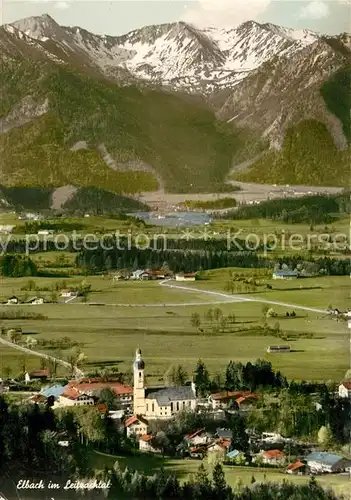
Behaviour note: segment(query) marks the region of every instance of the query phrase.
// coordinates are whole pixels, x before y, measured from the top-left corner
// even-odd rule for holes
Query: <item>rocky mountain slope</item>
[[[146,27],[121,36],[95,35],[81,28],[59,26],[49,15],[24,19],[0,28],[0,54],[2,67],[0,111],[0,151],[4,160],[0,169],[0,180],[13,184],[55,187],[68,184],[91,185],[121,193],[132,193],[164,187],[173,191],[223,189],[224,180],[232,167],[248,160],[248,171],[240,171],[240,179],[278,183],[286,179],[291,183],[344,184],[348,174],[348,146],[350,138],[350,36],[325,37],[309,31],[295,30],[250,21],[230,30],[210,28],[201,30],[182,22]],[[312,152],[319,158],[311,161]],[[299,152],[304,151],[306,162]]]
[[[98,36],[78,27],[61,27],[48,15],[20,20],[4,28],[11,31],[15,28],[37,42],[47,53],[47,57],[58,57],[63,61],[72,58],[88,61],[105,75],[111,77],[143,80],[193,92],[203,92],[208,93],[218,89],[232,87],[250,72],[275,56],[290,56],[317,40],[318,36],[310,31],[292,30],[286,29],[270,24],[260,24],[250,21],[230,30],[210,28],[201,30],[182,22],[147,27],[133,31],[123,36]]]

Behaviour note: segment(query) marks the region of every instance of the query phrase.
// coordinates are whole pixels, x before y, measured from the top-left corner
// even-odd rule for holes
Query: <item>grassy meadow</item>
[[[88,281],[92,286],[88,304],[82,303],[80,297],[68,303],[0,307],[0,313],[15,309],[44,314],[48,319],[2,320],[2,327],[22,327],[24,335],[31,334],[37,339],[54,340],[67,336],[74,341],[80,343],[87,358],[84,370],[88,371],[105,366],[117,366],[121,371],[129,372],[136,347],[140,345],[147,367],[146,372],[150,383],[161,382],[168,366],[181,363],[190,375],[200,357],[213,375],[222,371],[231,359],[246,362],[261,358],[268,359],[289,378],[313,380],[341,380],[349,365],[349,336],[347,325],[322,314],[296,310],[297,318],[286,318],[287,307],[273,306],[278,317],[267,320],[271,327],[278,321],[282,331],[293,334],[302,333],[310,334],[310,338],[301,338],[289,342],[294,352],[277,354],[266,354],[267,345],[283,343],[278,337],[253,334],[250,330],[265,322],[261,302],[227,302],[219,305],[210,304],[216,297],[198,292],[189,292],[162,287],[157,282],[117,282],[99,277],[87,277]],[[347,303],[348,277],[313,278],[314,287],[307,287],[308,280],[300,280],[307,290],[296,288],[298,281],[272,283],[274,290],[247,294],[252,298],[260,296],[269,300],[278,300],[292,303],[325,307],[332,301],[335,307]],[[202,326],[206,323],[204,317],[209,308],[220,307],[225,315],[234,314],[236,318],[233,331],[227,330],[217,333],[202,332],[191,325],[191,315],[196,312],[200,315]],[[209,272],[209,279],[188,284],[193,288],[218,290],[223,293],[228,270]],[[29,279],[0,279],[1,296],[24,294],[20,290]],[[3,354],[3,362],[18,368],[17,353],[9,354],[6,349],[7,354]],[[40,287],[49,287],[58,281],[47,278],[34,278],[36,285]],[[78,277],[65,280],[67,286],[77,285],[82,279]],[[59,357],[68,357],[69,351],[63,349]],[[38,358],[34,363],[38,368],[41,362]],[[0,354],[5,352],[0,344]]]
[[[138,455],[130,457],[110,455],[96,452],[91,455],[91,460],[95,468],[99,468],[103,469],[105,465],[112,467],[117,460],[122,468],[128,466],[129,469],[141,471],[151,475],[163,466],[166,471],[174,473],[181,482],[189,479],[190,475],[196,472],[201,462],[199,460],[185,459],[163,459],[158,456],[142,455]],[[250,467],[238,467],[224,466],[224,470],[227,482],[231,487],[235,488],[239,482],[244,485],[249,485],[253,475],[258,482],[277,482],[288,480],[298,484],[303,484],[309,481],[309,476],[300,476],[286,475],[280,469],[275,470],[262,468]],[[350,483],[348,475],[335,474],[317,477],[317,481],[325,488],[332,488],[338,494],[342,494],[346,495],[351,493]],[[210,475],[212,468],[204,460],[204,464]]]

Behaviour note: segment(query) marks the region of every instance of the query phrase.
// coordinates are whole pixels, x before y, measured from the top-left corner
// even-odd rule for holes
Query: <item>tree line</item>
[[[242,205],[236,210],[222,216],[222,218],[230,218],[236,220],[266,218],[288,223],[294,223],[323,224],[330,223],[341,217],[350,213],[351,208],[350,193],[345,193],[334,195],[312,195],[295,198],[284,198],[264,201],[257,205]]]

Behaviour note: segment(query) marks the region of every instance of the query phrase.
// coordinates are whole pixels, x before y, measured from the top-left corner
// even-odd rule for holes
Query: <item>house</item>
[[[312,473],[329,473],[344,472],[347,468],[351,466],[351,460],[345,459],[344,457],[326,452],[313,452],[306,456],[305,460]]]
[[[265,443],[276,443],[283,442],[284,440],[284,439],[280,434],[276,433],[263,432],[261,437],[261,441]]]
[[[125,421],[125,425],[127,434],[127,438],[128,437],[134,436],[139,437],[143,435],[148,434],[149,423],[148,422],[143,416],[137,415],[133,415]]]
[[[206,446],[200,446],[202,445],[198,446],[195,446],[190,448],[189,453],[189,457],[194,459],[198,459],[202,460],[205,456],[207,452],[207,450]]]
[[[157,449],[153,447],[151,443],[153,436],[150,434],[145,434],[139,437],[139,450],[144,452],[155,453],[160,453],[160,450]]]
[[[210,453],[219,453],[225,455],[227,454],[230,448],[231,444],[231,440],[229,439],[220,439],[210,444],[207,448],[207,452]]]
[[[65,407],[72,406],[87,406],[85,405],[94,406],[95,402],[94,398],[88,395],[79,392],[73,388],[66,388],[64,392],[60,395],[55,403],[54,402],[53,408]]]
[[[248,400],[246,401],[257,399],[260,397],[259,394],[247,392],[248,391],[221,391],[223,392],[214,393],[210,395],[208,400],[213,409],[217,409],[219,408],[224,409],[228,409],[234,401],[238,405],[237,401],[240,397]],[[241,404],[244,400],[240,400]]]
[[[117,402],[124,407],[130,406],[132,403],[133,393],[133,389],[131,386],[125,385],[118,381],[106,381],[99,377],[94,378],[85,378],[78,380],[73,380],[68,383],[68,388],[75,388],[78,392],[86,394],[92,396],[96,396],[103,389],[108,388],[114,391],[117,397]]]
[[[289,352],[291,351],[291,347],[288,345],[283,345],[279,346],[268,346],[267,350],[267,353],[274,353],[285,352]]]
[[[246,458],[245,457],[244,453],[238,450],[232,450],[226,454],[226,459],[235,461],[242,457],[242,458]]]
[[[176,281],[195,281],[196,279],[196,274],[198,273],[191,273],[183,274],[185,273],[180,273],[175,275]]]
[[[302,461],[297,461],[297,462],[289,464],[285,472],[288,474],[299,475],[309,474],[309,469],[306,463],[300,462]]]
[[[34,379],[43,380],[41,381],[47,380],[50,376],[50,371],[47,369],[40,369],[42,370],[37,370],[24,374],[29,376],[30,380]]]
[[[272,277],[274,279],[291,279],[298,278],[298,274],[296,271],[286,270],[278,270],[273,272]]]
[[[145,387],[145,364],[141,357],[141,351],[137,348],[133,369],[134,380],[133,389],[133,411],[134,415],[142,415],[147,418],[158,419],[164,419],[171,418],[176,414],[185,409],[191,410],[195,410],[197,406],[196,391],[194,384],[176,387]]]
[[[195,432],[191,434],[187,434],[184,438],[185,442],[189,445],[187,446],[195,447],[208,444],[212,439],[212,437],[209,433],[205,432],[205,429],[200,429]]]
[[[130,279],[134,280],[138,280],[142,279],[141,277],[144,273],[146,271],[142,270],[139,269],[133,272],[132,273],[130,277]]]
[[[20,303],[20,301],[18,297],[14,296],[10,297],[9,297],[7,301],[7,305],[15,305]]]
[[[33,297],[26,301],[26,303],[36,305],[40,305],[44,303],[44,299],[41,297]]]
[[[280,450],[275,449],[271,450],[265,451],[262,454],[262,460],[264,464],[266,464],[280,466],[284,464],[286,460],[286,454],[282,451]]]
[[[49,403],[50,405],[54,405],[56,401],[58,401],[59,396],[65,392],[67,386],[63,386],[58,384],[55,384],[44,388],[37,394],[33,396],[29,399],[30,402],[38,404],[45,404]]]
[[[339,386],[338,391],[339,397],[344,398],[351,398],[351,381],[343,381]]]
[[[70,290],[64,289],[60,291],[60,296],[63,297],[67,298],[75,296],[77,296],[77,292],[74,292]]]
[[[161,270],[146,270],[141,274],[140,278],[144,280],[163,280],[170,274],[166,272]]]
[[[249,411],[253,408],[259,397],[259,395],[255,394],[251,394],[246,396],[241,396],[235,400],[238,407],[240,411]]]

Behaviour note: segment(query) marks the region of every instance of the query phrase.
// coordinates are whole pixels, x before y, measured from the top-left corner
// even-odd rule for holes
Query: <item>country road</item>
[[[71,369],[71,365],[67,362],[58,358],[56,358],[47,354],[43,353],[15,344],[12,342],[6,340],[0,336],[0,343],[1,343],[7,346],[21,351],[25,353],[43,358],[49,360],[51,360],[55,361],[62,366],[67,367],[65,368]],[[84,372],[81,370],[77,368],[75,368],[75,375],[78,379],[84,376]]]
[[[180,285],[174,284],[169,283],[170,280],[160,281],[160,286],[165,286],[170,288],[179,289],[189,292],[196,293],[202,293],[214,296],[215,297],[225,298],[231,302],[255,302],[286,307],[303,310],[311,312],[326,314],[328,310],[315,308],[294,304],[277,301],[273,301],[258,297],[252,298],[236,295],[231,295],[219,292],[198,289]]]

